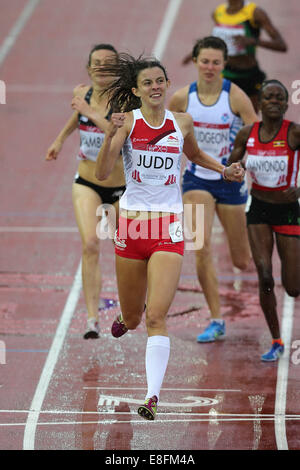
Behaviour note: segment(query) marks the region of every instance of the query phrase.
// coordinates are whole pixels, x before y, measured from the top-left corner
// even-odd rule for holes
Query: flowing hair
[[[168,79],[166,71],[163,65],[155,58],[151,57],[149,58],[141,56],[136,58],[126,53],[119,53],[117,62],[101,66],[101,72],[113,77],[113,81],[103,92],[108,94],[108,104],[110,108],[110,114],[113,112],[127,112],[141,107],[141,99],[132,93],[132,88],[137,88],[137,82],[139,73],[143,70],[148,68],[159,67],[163,72],[167,81]]]

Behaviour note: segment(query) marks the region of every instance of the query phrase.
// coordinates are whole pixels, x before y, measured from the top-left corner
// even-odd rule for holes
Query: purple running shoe
[[[111,333],[114,337],[118,338],[124,335],[128,330],[128,329],[123,321],[122,314],[119,314],[113,323],[111,329]]]
[[[142,417],[148,420],[154,420],[156,415],[157,409],[157,405],[158,399],[155,395],[150,398],[146,399],[143,405],[138,408],[138,414]]]

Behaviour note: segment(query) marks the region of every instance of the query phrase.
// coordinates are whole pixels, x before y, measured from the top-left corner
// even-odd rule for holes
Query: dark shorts
[[[248,194],[247,185],[245,181],[243,183],[233,182],[227,182],[222,179],[216,180],[209,180],[200,178],[196,176],[192,173],[190,171],[186,170],[183,177],[182,188],[183,193],[190,191],[197,190],[201,190],[209,192],[214,198],[218,204],[238,205],[245,204],[248,198]]]
[[[119,225],[115,235],[115,252],[118,256],[126,258],[144,260],[149,259],[154,252],[163,251],[176,253],[183,256],[184,252],[184,244],[181,224],[176,215],[172,214],[171,215],[147,220],[129,219],[121,216],[119,219]]]
[[[254,224],[266,224],[271,226],[274,232],[284,235],[300,237],[300,209],[299,202],[284,204],[275,204],[262,201],[252,196],[251,197],[251,202],[249,210],[246,214],[247,218],[247,225]]]
[[[257,95],[260,89],[263,82],[266,78],[266,74],[257,66],[249,69],[248,70],[238,69],[228,66],[226,66],[223,72],[223,76],[238,86],[249,96]]]
[[[95,191],[99,196],[100,197],[103,204],[113,204],[118,201],[124,192],[126,188],[126,186],[114,187],[106,187],[98,185],[95,184],[88,181],[81,177],[76,175],[74,179],[74,183],[80,184],[89,187]]]

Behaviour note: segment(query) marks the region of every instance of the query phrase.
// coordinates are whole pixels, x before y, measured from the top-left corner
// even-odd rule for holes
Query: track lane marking
[[[160,60],[163,56],[167,43],[175,21],[177,17],[182,1],[183,0],[170,0],[160,29],[155,44],[153,48],[153,55]]]
[[[24,28],[27,22],[32,15],[40,0],[29,0],[15,23],[4,40],[0,48],[0,67],[11,50],[14,45],[18,37]]]
[[[278,450],[288,450],[288,445],[286,433],[285,417],[287,392],[288,378],[290,353],[291,339],[293,323],[294,308],[295,300],[287,294],[285,292],[282,319],[282,339],[285,346],[285,350],[283,356],[279,359],[277,373],[276,393],[275,404],[275,430],[276,442]]]
[[[30,408],[25,427],[23,443],[23,450],[34,450],[35,434],[36,428],[43,403],[60,352],[71,320],[79,298],[82,284],[81,279],[81,262],[80,260],[71,290],[68,297],[58,326],[50,349],[40,377]]]

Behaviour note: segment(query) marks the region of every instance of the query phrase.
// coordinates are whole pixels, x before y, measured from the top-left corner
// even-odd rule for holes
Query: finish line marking
[[[78,425],[85,425],[98,424],[102,425],[121,424],[143,424],[150,425],[146,420],[137,419],[137,420],[126,419],[128,420],[120,420],[115,418],[113,419],[109,419],[90,421],[62,421],[38,422],[36,426],[45,426]],[[236,416],[232,415],[222,416],[218,415],[217,420],[220,422],[256,422],[258,418],[262,421],[272,422],[276,420],[276,416],[261,415],[245,416]],[[190,418],[166,419],[156,419],[154,423],[186,423],[211,422],[213,418],[207,414],[206,417],[188,419]],[[1,423],[0,427],[12,427],[19,426],[24,427],[28,423],[24,422],[25,423]],[[287,415],[283,418],[287,421],[300,421],[300,415]],[[127,414],[136,416],[137,412],[128,412],[126,413],[115,413],[115,415],[123,415]],[[169,416],[174,413],[162,413],[161,411],[160,416]],[[97,414],[107,415],[111,413],[101,412],[94,413]],[[189,416],[193,415],[185,413],[183,415]],[[81,414],[88,414],[86,411]],[[81,413],[75,412],[79,414]]]

